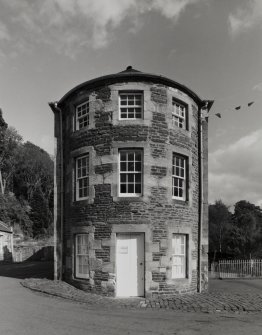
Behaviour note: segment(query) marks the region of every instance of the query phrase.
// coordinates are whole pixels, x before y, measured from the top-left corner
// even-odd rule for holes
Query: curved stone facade
[[[201,107],[209,105],[185,87],[157,76],[152,77],[129,68],[124,72],[86,83],[72,90],[57,104],[51,106],[55,113],[55,133],[57,144],[56,167],[56,202],[55,225],[57,237],[56,270],[57,277],[65,280],[82,289],[112,296],[146,295],[196,292],[200,287],[206,289],[207,280],[207,123],[205,118],[201,117]],[[129,107],[129,117],[125,114]],[[87,119],[82,119],[83,112]],[[200,159],[202,150],[202,164]]]

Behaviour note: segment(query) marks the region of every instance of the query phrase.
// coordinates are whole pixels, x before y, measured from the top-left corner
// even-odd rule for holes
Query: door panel
[[[116,268],[117,286],[116,295],[124,297],[133,296],[144,296],[144,234],[117,234],[116,261]]]

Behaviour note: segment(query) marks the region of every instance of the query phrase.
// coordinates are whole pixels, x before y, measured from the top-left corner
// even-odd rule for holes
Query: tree
[[[261,248],[262,244],[262,212],[261,208],[244,200],[241,200],[235,204],[235,208],[233,218],[233,226],[231,238],[230,246],[235,255],[242,258],[260,257],[262,256],[262,252]]]
[[[51,230],[53,218],[53,162],[47,152],[30,142],[26,142],[22,147],[18,154],[15,174],[14,175],[14,191],[17,197],[24,199],[31,206],[30,218],[33,224],[32,228],[34,237],[39,237],[45,234],[48,235],[52,234]]]
[[[14,178],[15,190],[16,195],[21,195],[30,202],[36,189],[41,189],[41,191],[48,200],[52,197],[53,187],[53,162],[47,152],[30,142],[26,142],[21,149],[17,158],[16,171]]]
[[[25,204],[20,202],[15,196],[15,195],[9,192],[9,193],[4,195],[0,193],[0,220],[13,227],[15,223],[18,223],[21,229],[26,237],[31,237],[32,235],[32,222],[29,217],[30,208],[29,206]]]
[[[218,200],[213,204],[209,205],[209,251],[215,254],[218,253],[222,254],[227,252],[227,243],[230,232],[232,228],[231,214],[228,207],[220,200]]]
[[[1,131],[1,137],[0,139],[1,143],[0,160],[0,193],[3,194],[9,189],[10,191],[10,183],[12,179],[15,169],[17,158],[18,151],[22,144],[22,138],[14,128],[3,125]]]
[[[41,190],[40,188],[34,190],[34,192],[32,197],[31,206],[30,218],[33,223],[33,228],[32,226],[33,233],[33,237],[39,237],[46,236],[48,232],[48,229],[52,221],[52,216],[49,209],[48,202]]]
[[[14,180],[16,192],[16,194],[21,194],[30,202],[35,191],[35,190],[40,188],[45,197],[49,200],[52,195],[53,189],[53,162],[47,152],[30,142],[26,142],[23,146],[19,153],[17,163],[17,167]]]
[[[0,112],[0,219],[11,225],[18,223],[24,233],[28,236],[39,236],[45,234],[52,235],[53,197],[53,162],[47,152],[30,142],[22,143],[22,138],[14,128],[8,126],[3,117],[1,109]]]

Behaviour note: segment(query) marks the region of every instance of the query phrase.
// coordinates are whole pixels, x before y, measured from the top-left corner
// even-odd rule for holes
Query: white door
[[[120,297],[140,296],[144,296],[144,234],[117,234],[116,257],[116,295]]]

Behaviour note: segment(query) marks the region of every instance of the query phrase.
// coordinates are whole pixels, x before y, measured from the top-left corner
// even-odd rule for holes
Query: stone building
[[[213,102],[209,100],[202,100],[190,89],[166,77],[140,72],[129,66],[125,71],[93,79],[77,86],[64,95],[59,102],[50,103],[55,119],[56,158],[55,163],[55,277],[66,281],[84,290],[114,296],[142,296],[151,297],[155,295],[202,291],[207,285],[208,218],[207,181],[207,114]]]
[[[13,249],[13,231],[11,227],[10,227],[6,224],[4,222],[0,221],[0,262],[10,262],[12,261]]]

